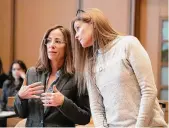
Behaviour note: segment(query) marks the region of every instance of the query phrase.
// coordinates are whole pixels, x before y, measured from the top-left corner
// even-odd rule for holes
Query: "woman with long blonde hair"
[[[167,126],[167,125],[163,118],[163,113],[158,103],[157,97],[157,91],[154,79],[150,60],[148,54],[142,46],[137,38],[133,36],[124,36],[120,35],[112,28],[107,19],[101,11],[97,9],[90,9],[86,11],[79,10],[75,19],[73,19],[71,28],[72,30],[72,41],[74,60],[75,66],[76,78],[79,84],[80,92],[81,94],[86,89],[85,84],[87,84],[88,93],[89,93],[90,104],[93,120],[96,127],[162,127]],[[84,81],[82,86],[80,81]]]

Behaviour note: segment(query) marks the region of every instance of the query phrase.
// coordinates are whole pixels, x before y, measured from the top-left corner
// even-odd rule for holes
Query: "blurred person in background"
[[[7,106],[8,98],[9,97],[15,96],[21,87],[23,83],[23,81],[25,78],[26,73],[27,69],[25,64],[23,61],[19,60],[16,60],[11,64],[10,69],[8,75],[9,75],[7,80],[3,83],[2,94],[2,110],[4,111],[13,110],[13,107],[11,108]]]
[[[0,88],[2,88],[3,84],[3,83],[8,77],[4,72],[3,68],[3,64],[1,58],[0,59]]]
[[[24,80],[27,69],[25,64],[23,61],[19,60],[16,60],[11,64],[10,69],[8,75],[8,79],[4,81],[2,90],[2,94],[1,101],[2,101],[0,105],[2,111],[14,111],[14,110],[13,106],[7,106],[8,101],[8,97],[14,97],[17,93],[21,87],[23,83],[23,79]],[[0,127],[6,127],[7,122],[7,118],[0,118]]]

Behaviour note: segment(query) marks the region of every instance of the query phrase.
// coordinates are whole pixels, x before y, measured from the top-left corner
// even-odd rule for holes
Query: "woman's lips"
[[[47,53],[56,53],[58,52],[51,51],[49,52]]]

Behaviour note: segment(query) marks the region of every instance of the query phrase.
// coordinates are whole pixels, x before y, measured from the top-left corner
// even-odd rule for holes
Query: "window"
[[[168,38],[168,18],[161,18],[161,22],[160,26],[161,30],[160,33],[161,31],[160,44],[160,56],[159,63],[160,61],[159,70],[159,86],[160,84],[159,93],[159,99],[162,100],[168,100],[168,43],[169,45]]]

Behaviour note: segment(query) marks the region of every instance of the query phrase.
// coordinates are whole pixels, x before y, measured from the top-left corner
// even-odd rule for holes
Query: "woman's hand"
[[[25,79],[26,75],[24,71],[20,71],[19,74],[20,72],[20,77],[23,79]]]
[[[21,99],[25,99],[36,98],[40,98],[40,96],[38,96],[44,92],[44,87],[41,82],[36,82],[32,84],[27,86],[26,85],[22,85],[21,89],[19,90],[18,94]]]
[[[64,95],[60,92],[57,90],[56,86],[53,86],[53,89],[54,93],[42,93],[41,97],[42,95],[41,99],[42,101],[44,106],[53,106],[57,107],[62,105],[64,101]]]

